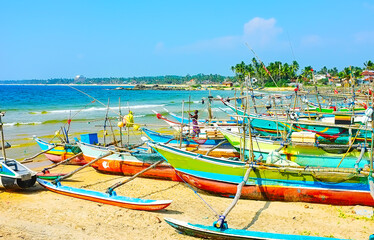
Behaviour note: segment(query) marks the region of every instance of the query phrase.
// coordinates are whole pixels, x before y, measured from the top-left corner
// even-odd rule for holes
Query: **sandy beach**
[[[191,189],[183,183],[142,178],[138,178],[133,181],[117,189],[117,194],[127,196],[150,199],[169,199],[174,201],[167,209],[155,212],[137,211],[88,201],[57,194],[49,191],[37,184],[30,189],[19,191],[8,191],[0,190],[1,205],[0,230],[0,238],[5,239],[196,239],[188,236],[181,235],[163,221],[164,216],[190,222],[211,225],[216,219],[215,215]],[[352,206],[337,206],[303,203],[272,202],[245,200],[240,200],[227,219],[230,227],[241,229],[303,235],[356,239],[368,239],[369,235],[374,233],[374,217],[368,218],[355,213],[374,211],[372,207]],[[86,168],[63,183],[65,185],[101,191],[105,191],[112,184],[126,178],[122,176],[109,175],[98,173],[92,168]],[[217,213],[221,213],[231,203],[232,199],[214,196],[201,192],[197,192]],[[47,163],[43,157],[38,157],[39,164],[34,163],[29,166],[39,166],[33,170],[41,170]],[[54,172],[69,172],[78,166],[63,166],[57,168]]]

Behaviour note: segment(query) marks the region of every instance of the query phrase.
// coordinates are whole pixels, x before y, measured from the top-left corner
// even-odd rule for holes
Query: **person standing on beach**
[[[200,131],[200,129],[198,125],[198,110],[195,110],[193,115],[189,113],[190,118],[192,119],[193,129],[192,137],[199,137]]]

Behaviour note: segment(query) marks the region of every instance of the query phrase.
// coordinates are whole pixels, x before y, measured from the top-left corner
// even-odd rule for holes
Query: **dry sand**
[[[138,211],[82,200],[54,193],[44,189],[38,184],[27,190],[11,192],[0,190],[0,238],[5,239],[167,239],[197,239],[192,237],[181,235],[163,221],[163,217],[170,217],[194,223],[211,224],[216,218],[213,213],[191,189],[184,184],[175,182],[141,178],[137,179],[117,189],[117,194],[127,196],[152,199],[170,199],[174,202],[165,210],[154,212]],[[302,203],[271,202],[244,200],[240,200],[238,204],[229,215],[227,219],[230,227],[233,228],[282,233],[368,240],[369,235],[374,233],[374,218],[367,218],[355,214],[355,210],[373,211],[373,208],[357,206],[336,206]],[[95,190],[103,191],[112,184],[127,177],[101,174],[90,167],[79,172],[63,184]],[[200,196],[212,206],[219,214],[231,203],[232,199],[213,196],[199,192]],[[73,170],[77,166],[63,166],[54,172],[67,172]],[[43,169],[39,166],[37,170]]]

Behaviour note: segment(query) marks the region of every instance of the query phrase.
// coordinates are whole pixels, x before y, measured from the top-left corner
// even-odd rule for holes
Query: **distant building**
[[[86,79],[87,78],[82,75],[77,75],[76,77],[75,75],[74,82],[76,83],[80,83],[85,81]]]
[[[374,80],[374,71],[372,70],[367,70],[363,71],[361,75],[363,76],[363,83],[367,84],[373,82]]]
[[[223,85],[227,87],[233,87],[233,82],[231,81],[226,81],[222,82],[222,86]]]
[[[195,79],[191,79],[191,80],[187,82],[187,85],[193,86],[191,85],[196,85],[196,80]]]

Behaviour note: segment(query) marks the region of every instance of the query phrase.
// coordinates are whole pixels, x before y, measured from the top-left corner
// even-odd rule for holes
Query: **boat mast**
[[[123,122],[122,121],[122,117],[121,106],[121,99],[119,96],[119,121]],[[123,146],[122,131],[122,127],[119,128],[120,132],[120,144],[122,148]]]
[[[4,135],[3,130],[3,123],[1,117],[4,116],[5,112],[0,112],[0,124],[1,140],[2,150],[3,160],[6,161],[5,143]]]
[[[314,70],[312,69],[311,69],[313,81],[314,83],[316,94],[317,102],[319,106],[319,112],[322,112],[322,108],[319,100],[319,93],[318,91],[316,82],[314,74]]]
[[[374,130],[373,132],[374,126],[374,111],[372,111],[371,118],[371,129],[372,127],[371,132],[371,153],[370,170],[370,174],[374,173],[373,172],[373,160],[374,162],[373,158],[374,154],[373,156],[374,141],[373,143],[374,135]],[[372,101],[371,106],[373,110],[374,107],[374,97],[372,94]]]
[[[182,148],[183,133],[184,121],[183,122],[184,116],[184,100],[182,100],[182,119],[181,123],[180,136],[180,140],[179,138],[180,142],[180,148]]]
[[[211,108],[212,99],[213,97],[211,95],[211,89],[209,89],[208,104],[208,118],[210,123],[212,119],[213,118]]]

